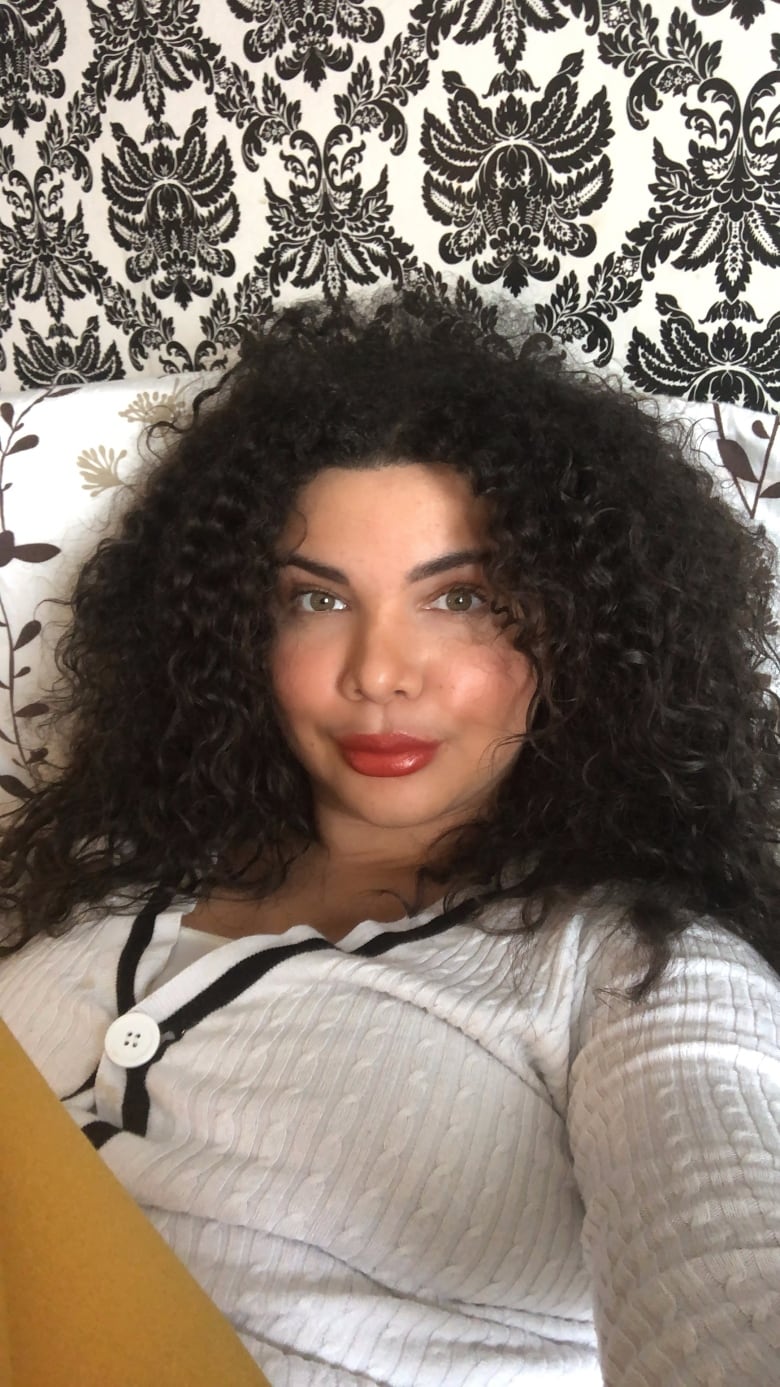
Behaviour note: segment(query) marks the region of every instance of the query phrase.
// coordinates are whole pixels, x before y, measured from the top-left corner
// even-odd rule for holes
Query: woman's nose
[[[354,631],[345,656],[342,678],[342,692],[349,698],[365,698],[381,702],[386,701],[398,694],[413,698],[419,695],[423,684],[424,653],[412,633],[396,620],[387,618],[380,621],[362,622]]]

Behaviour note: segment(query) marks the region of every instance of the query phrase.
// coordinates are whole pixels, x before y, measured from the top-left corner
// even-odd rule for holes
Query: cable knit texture
[[[695,925],[677,941],[670,975],[637,1005],[615,992],[641,974],[631,937],[583,914],[532,943],[516,971],[508,941],[468,924],[436,929],[436,908],[390,925],[366,921],[333,946],[305,923],[280,936],[255,935],[208,951],[159,986],[190,904],[160,912],[138,951],[133,1007],[159,1022],[161,1051],[143,1070],[128,1071],[106,1056],[103,1038],[117,1014],[117,967],[140,932],[132,916],[118,912],[56,940],[38,938],[0,966],[0,1012],[57,1093],[64,1096],[77,1123],[105,1123],[100,1153],[238,1331],[275,1386],[507,1387],[511,1384],[628,1387],[765,1387],[777,1377],[780,1333],[780,983],[752,949],[713,924]],[[504,906],[485,916],[485,924],[509,922]]]

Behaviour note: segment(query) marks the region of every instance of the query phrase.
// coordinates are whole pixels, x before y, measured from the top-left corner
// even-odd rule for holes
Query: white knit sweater
[[[239,1332],[275,1387],[495,1387],[607,1383],[609,1387],[768,1387],[780,1374],[780,985],[754,951],[714,925],[695,926],[676,943],[673,970],[658,990],[638,1006],[613,993],[641,972],[632,939],[580,915],[530,945],[521,975],[513,979],[508,941],[467,924],[440,927],[436,907],[390,926],[365,921],[336,946],[308,926],[226,943],[156,987],[190,904],[138,916],[116,913],[58,939],[40,938],[0,965],[0,1013],[87,1133],[104,1158]],[[104,1052],[108,1026],[126,1011],[143,1012],[144,1044],[157,1021],[162,1041],[150,1060],[128,1069]],[[485,921],[508,923],[506,906]]]

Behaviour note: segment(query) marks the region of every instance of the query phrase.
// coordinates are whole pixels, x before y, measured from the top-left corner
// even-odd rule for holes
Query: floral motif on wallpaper
[[[398,0],[391,5],[345,0],[86,0],[78,14],[62,0],[18,0],[0,7],[0,238],[4,291],[0,306],[0,352],[7,385],[33,387],[216,367],[233,354],[244,330],[300,294],[321,294],[335,305],[374,286],[417,286],[488,309],[498,297],[526,308],[530,327],[571,344],[596,367],[612,364],[643,390],[765,407],[780,398],[780,347],[774,286],[780,264],[780,45],[778,0],[687,0]]]

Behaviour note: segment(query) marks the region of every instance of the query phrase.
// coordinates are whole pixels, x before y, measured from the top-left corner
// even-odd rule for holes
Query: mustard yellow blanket
[[[166,1245],[76,1127],[6,1027],[0,1021],[0,1384],[4,1387],[270,1387],[229,1324]]]

